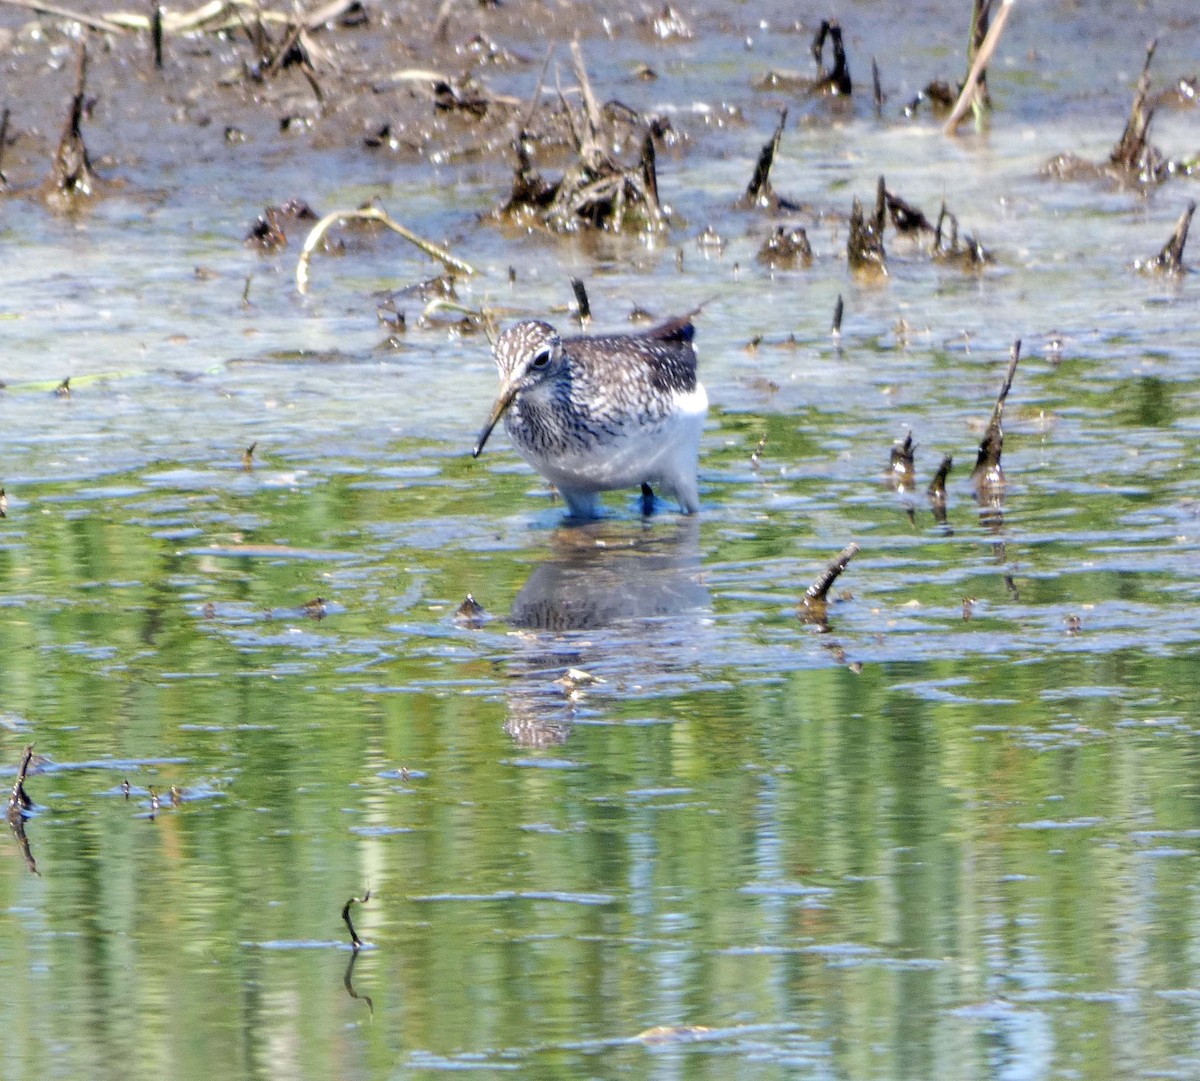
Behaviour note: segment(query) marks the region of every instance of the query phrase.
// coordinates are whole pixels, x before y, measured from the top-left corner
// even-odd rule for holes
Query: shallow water
[[[679,224],[661,243],[552,241],[478,226],[509,188],[505,163],[412,161],[271,141],[173,165],[164,144],[118,160],[124,187],[73,219],[16,196],[1,203],[0,460],[9,516],[0,523],[0,759],[14,768],[28,742],[49,760],[30,780],[29,867],[16,837],[0,853],[0,1018],[13,1077],[429,1078],[452,1070],[531,1076],[993,1078],[1193,1076],[1200,1063],[1198,698],[1200,490],[1195,282],[1136,274],[1132,261],[1156,254],[1197,185],[1177,179],[1151,195],[1039,179],[1040,164],[1063,149],[1101,160],[1121,130],[1146,38],[1160,34],[1159,82],[1200,69],[1192,4],[1040,5],[1017,11],[991,79],[999,112],[989,134],[947,140],[928,116],[903,121],[899,107],[932,75],[959,76],[957,11],[929,2],[892,28],[866,3],[841,13],[860,87],[876,55],[890,99],[880,121],[864,97],[848,109],[749,88],[766,69],[810,70],[790,4],[696,12],[693,41],[657,44],[627,20],[583,40],[599,94],[670,112],[688,147],[660,157],[660,187]],[[418,326],[423,300],[401,299],[410,329],[389,347],[373,294],[429,277],[432,265],[394,238],[356,237],[344,257],[317,257],[307,297],[292,284],[298,245],[266,258],[240,245],[261,206],[298,194],[323,211],[377,195],[400,219],[481,267],[458,298],[568,322],[569,277],[585,278],[599,327],[622,327],[635,301],[662,316],[705,304],[697,334],[712,411],[702,446],[702,515],[640,520],[635,494],[610,496],[606,521],[576,529],[499,435],[478,462],[468,456],[495,385],[486,341],[442,324]],[[854,195],[870,203],[877,175],[929,215],[943,199],[996,258],[981,275],[938,266],[889,237],[889,278],[864,284],[845,270],[843,218]],[[813,267],[770,274],[753,257],[776,220],[732,207],[783,103],[791,108],[774,187],[816,209]],[[1025,349],[1005,415],[1007,498],[999,522],[974,505],[969,469],[1015,338]],[[803,589],[851,539],[862,548],[836,586],[826,633],[796,617]],[[882,483],[890,446],[911,430],[918,445],[916,493],[898,494]],[[1170,154],[1195,150],[1196,113],[1162,113],[1153,137]],[[923,492],[943,452],[954,454],[947,525],[937,526]],[[497,90],[529,95],[537,65],[495,75]],[[351,953],[341,906],[371,890],[353,917],[367,948]],[[486,608],[479,620],[455,618],[468,591]],[[841,340],[828,334],[837,295],[847,303]],[[711,224],[726,241],[721,251],[695,241]],[[651,61],[659,81],[634,80],[634,60]]]

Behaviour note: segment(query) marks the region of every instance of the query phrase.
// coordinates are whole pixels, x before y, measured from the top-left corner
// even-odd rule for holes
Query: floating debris
[[[1052,179],[1069,181],[1107,179],[1123,187],[1149,188],[1158,186],[1173,176],[1191,175],[1196,167],[1195,159],[1171,160],[1149,141],[1149,129],[1158,104],[1163,100],[1163,96],[1150,98],[1150,69],[1157,45],[1156,39],[1148,45],[1143,69],[1136,86],[1129,116],[1120,137],[1105,161],[1098,163],[1086,160],[1070,152],[1057,155],[1043,166],[1042,175]],[[1173,91],[1165,91],[1168,98]]]
[[[292,224],[317,220],[317,215],[304,200],[292,198],[277,206],[268,206],[252,225],[244,238],[244,244],[255,247],[266,253],[277,251],[286,247],[288,243],[286,228]]]
[[[653,139],[656,133],[665,130],[661,121],[646,119],[618,103],[610,103],[602,110],[593,93],[578,42],[571,42],[572,61],[582,105],[577,107],[559,94],[574,159],[557,182],[546,181],[532,164],[528,122],[521,127],[514,144],[517,161],[512,190],[507,201],[491,215],[493,219],[517,225],[538,225],[554,233],[571,233],[593,229],[615,232],[663,233],[666,229],[670,211],[659,202]],[[613,128],[619,124],[640,132],[640,157],[632,166],[621,163],[606,149],[615,143]],[[533,100],[539,100],[541,82]]]
[[[933,80],[929,84],[906,104],[903,111],[905,116],[911,119],[917,114],[922,103],[928,102],[931,110],[935,115],[947,114],[953,107],[957,97],[949,84],[942,80]]]
[[[882,175],[878,182],[875,209],[870,219],[866,218],[861,202],[855,196],[850,218],[847,251],[850,268],[859,273],[876,276],[887,276],[887,269],[883,238],[886,208],[886,185]]]
[[[860,549],[857,543],[851,541],[808,588],[805,593],[800,606],[800,614],[804,621],[814,624],[822,631],[828,631],[827,614],[827,594],[833,584]]]
[[[253,461],[254,455],[257,445],[257,441],[253,441],[243,452],[241,462],[243,471],[250,472],[253,468]]]
[[[763,435],[760,439],[750,458],[751,467],[756,473],[761,467],[762,457],[763,451],[767,443],[767,436]]]
[[[0,486],[0,519],[7,518],[8,502],[8,498],[4,488]]]
[[[943,201],[934,232],[932,255],[934,260],[938,262],[959,264],[967,268],[977,268],[990,261],[992,255],[973,237],[965,232],[960,236],[957,217],[951,213]]]
[[[834,338],[841,338],[841,330],[844,313],[844,301],[840,292],[835,303],[831,329],[831,333]]]
[[[661,12],[648,21],[654,37],[662,41],[676,40],[677,41],[689,40],[695,35],[684,18],[668,3],[663,8]]]
[[[471,593],[467,593],[466,597],[455,613],[455,621],[474,627],[481,626],[486,616],[486,610],[483,605],[477,602]]]
[[[907,233],[934,232],[934,228],[921,210],[886,189],[884,195],[888,213],[897,232],[904,234]]]
[[[806,231],[803,227],[779,225],[772,233],[760,248],[756,255],[756,262],[772,269],[790,269],[798,264],[804,267],[810,266],[813,261],[813,253]]]
[[[1144,272],[1151,272],[1173,274],[1181,274],[1185,269],[1183,262],[1183,253],[1191,223],[1197,205],[1195,201],[1190,201],[1178,220],[1172,235],[1155,258],[1135,262],[1135,268]]]

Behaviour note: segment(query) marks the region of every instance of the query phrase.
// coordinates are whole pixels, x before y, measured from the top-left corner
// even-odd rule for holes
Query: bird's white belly
[[[676,395],[673,412],[655,423],[627,424],[620,432],[589,445],[551,454],[518,445],[518,450],[529,463],[558,488],[594,492],[635,487],[642,483],[660,483],[675,489],[676,477],[694,475],[699,441],[707,409],[707,396],[701,384],[693,392]]]

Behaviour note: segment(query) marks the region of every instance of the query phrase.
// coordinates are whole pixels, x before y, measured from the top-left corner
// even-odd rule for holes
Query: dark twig
[[[770,182],[770,173],[786,124],[788,109],[781,109],[779,120],[771,138],[762,148],[751,179],[742,200],[745,205],[764,207],[770,206],[773,194]]]
[[[86,197],[94,195],[97,177],[92,167],[82,135],[81,128],[86,100],[87,51],[85,45],[80,44],[76,70],[76,84],[69,115],[65,125],[55,154],[50,185],[53,193],[67,197]]]
[[[1157,46],[1157,38],[1149,43],[1142,71],[1136,89],[1128,120],[1120,138],[1110,153],[1109,165],[1152,180],[1157,172],[1160,155],[1148,142],[1149,128],[1155,111],[1153,106],[1146,106],[1150,87],[1150,70]]]
[[[585,284],[581,279],[573,278],[571,284],[576,300],[578,317],[581,327],[585,328],[590,323],[591,317],[590,305]]]
[[[1177,274],[1184,270],[1183,253],[1193,216],[1197,206],[1196,201],[1190,201],[1178,220],[1172,235],[1156,257],[1139,265],[1139,269]]]
[[[976,464],[972,473],[972,481],[975,486],[977,497],[981,503],[994,504],[1002,500],[1006,483],[1001,463],[1003,444],[1002,419],[1005,401],[1012,385],[1020,356],[1021,342],[1018,338],[1013,344],[1009,364],[985,433],[979,447]]]
[[[954,461],[950,455],[944,455],[936,473],[928,488],[928,494],[935,520],[940,525],[945,525],[947,518],[947,503],[946,482]]]
[[[647,130],[643,140],[641,154],[641,164],[643,179],[648,197],[655,206],[660,204],[657,180],[657,172],[656,155],[653,131]]]
[[[24,784],[33,756],[33,743],[25,747],[17,776],[12,789],[8,805],[8,815],[11,821],[14,814],[20,814],[33,806],[33,802],[25,791]]]
[[[161,71],[163,67],[163,13],[161,3],[156,1],[153,7],[151,25],[155,68]]]
[[[801,615],[806,621],[825,626],[828,591],[852,559],[860,551],[858,543],[850,542],[807,589],[801,602]]]
[[[7,178],[3,171],[3,159],[5,150],[7,143],[7,135],[10,117],[10,111],[8,107],[5,107],[0,115],[0,192],[7,190],[8,186]]]
[[[358,935],[351,919],[350,912],[351,906],[356,903],[365,904],[370,898],[372,891],[368,890],[362,898],[352,897],[344,904],[342,911],[342,917],[350,933],[353,948],[356,952],[363,946],[363,942]]]

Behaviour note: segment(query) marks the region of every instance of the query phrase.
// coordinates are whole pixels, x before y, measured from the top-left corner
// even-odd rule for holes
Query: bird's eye
[[[548,345],[539,350],[534,356],[531,362],[531,367],[536,370],[544,369],[550,362],[552,358],[552,348]]]

